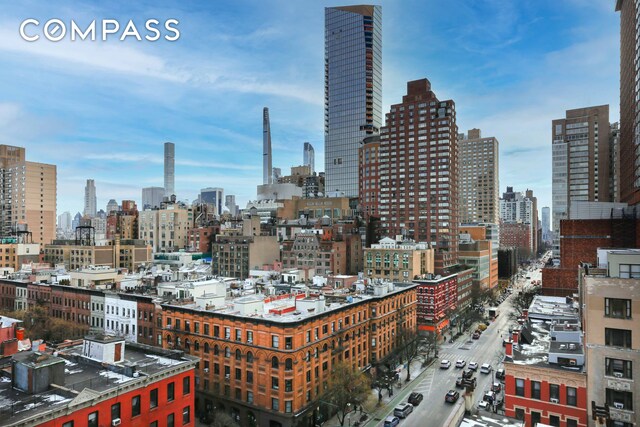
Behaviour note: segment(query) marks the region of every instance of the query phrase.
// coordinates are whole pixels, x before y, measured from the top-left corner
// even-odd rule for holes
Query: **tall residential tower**
[[[265,185],[272,184],[273,182],[272,153],[270,124],[269,111],[268,107],[264,107],[263,112],[263,184]]]
[[[303,165],[309,166],[310,168],[310,174],[313,175],[315,171],[315,155],[313,146],[308,142],[304,142],[303,161]]]
[[[341,192],[347,197],[358,197],[358,151],[360,144],[364,138],[378,133],[382,123],[382,12],[380,6],[364,5],[331,7],[325,9],[325,168],[326,177],[325,188],[326,193]]]
[[[164,145],[164,184],[165,196],[170,197],[175,194],[175,144],[167,141]]]
[[[93,179],[87,179],[85,189],[84,206],[83,216],[95,217],[97,213],[97,202],[95,182]]]

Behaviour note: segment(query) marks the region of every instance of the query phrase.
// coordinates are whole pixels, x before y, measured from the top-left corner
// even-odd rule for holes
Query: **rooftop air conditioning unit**
[[[613,405],[616,409],[624,409],[624,404],[620,402],[614,402]]]
[[[559,399],[557,398],[550,398],[550,402],[553,403],[559,403]]]
[[[622,378],[623,377],[623,373],[621,372],[615,372],[613,373],[614,377],[618,378]]]
[[[117,418],[112,420],[112,424],[110,425],[115,426],[119,426],[121,423],[121,419],[119,418]]]

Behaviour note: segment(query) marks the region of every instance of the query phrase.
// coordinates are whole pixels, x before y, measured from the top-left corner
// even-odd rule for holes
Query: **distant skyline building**
[[[378,133],[382,123],[382,10],[380,6],[366,5],[331,7],[325,8],[325,112],[324,116],[325,130],[325,189],[327,194],[342,193],[347,197],[358,197],[358,150],[364,138]]]
[[[110,199],[106,207],[106,214],[109,215],[110,213],[115,211],[116,213],[119,209],[119,206],[116,200],[114,199]]]
[[[481,137],[481,129],[470,129],[467,134],[461,133],[458,139],[460,158],[460,223],[486,223],[499,224],[499,141],[494,137]]]
[[[447,274],[449,268],[458,264],[459,195],[458,190],[458,145],[455,103],[451,100],[440,101],[432,90],[429,80],[422,79],[407,83],[407,95],[403,96],[402,103],[392,105],[386,116],[386,124],[380,133],[379,164],[375,173],[379,173],[380,191],[379,206],[380,224],[385,236],[393,237],[400,235],[418,242],[429,242],[435,250],[435,269],[438,274]],[[370,167],[365,163],[360,167]]]
[[[234,216],[238,214],[239,207],[236,204],[236,196],[234,195],[226,195],[225,198],[225,206],[229,211],[230,214]]]
[[[224,199],[224,189],[217,187],[209,187],[201,189],[200,196],[200,202],[214,207],[214,214],[218,216],[222,214],[223,203]]]
[[[93,179],[87,179],[85,188],[84,205],[84,209],[83,214],[92,218],[96,216],[97,212],[97,202],[95,182]]]
[[[263,109],[263,185],[268,185],[273,183],[272,157],[271,136],[270,123],[269,110],[266,106]]]
[[[82,214],[79,212],[77,212],[74,217],[72,221],[72,231],[75,231],[76,228],[81,225],[80,224],[82,219]]]
[[[70,212],[66,211],[67,212],[64,212],[58,216],[58,224],[57,228],[63,232],[67,232],[71,231],[72,223],[72,218]]]
[[[303,165],[306,165],[310,167],[310,173],[312,176],[315,172],[315,154],[313,146],[309,142],[305,142],[303,150]]]
[[[550,213],[551,211],[549,207],[543,207],[541,210],[542,233],[542,238],[545,242],[551,240],[551,215]]]
[[[170,142],[165,142],[164,147],[164,189],[165,191],[164,195],[168,197],[175,195],[175,144]]]
[[[538,229],[537,198],[533,196],[533,191],[527,189],[525,193],[513,191],[513,187],[508,186],[506,191],[500,201],[500,247],[518,246],[519,250],[519,257],[521,261],[536,255],[538,245]]]
[[[609,165],[610,153],[609,147],[610,137],[609,106],[605,105],[596,106],[567,110],[565,118],[553,120],[552,125],[552,230],[554,234],[553,253],[554,257],[559,257],[560,251],[559,239],[560,221],[568,218],[570,214],[569,210],[572,201],[597,201],[610,202],[610,169]]]
[[[147,187],[142,189],[142,210],[147,209],[159,208],[163,200],[165,193],[165,189],[162,187]]]
[[[620,175],[620,201],[633,205],[640,203],[640,75],[638,64],[640,57],[640,47],[637,41],[639,36],[639,21],[638,12],[640,6],[637,0],[617,0],[615,10],[620,12],[620,133],[619,137],[620,163],[619,171]]]

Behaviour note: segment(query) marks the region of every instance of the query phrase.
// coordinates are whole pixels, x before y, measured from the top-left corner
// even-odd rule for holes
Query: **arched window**
[[[190,341],[187,337],[184,342],[184,344],[185,350],[189,351],[190,349]]]
[[[242,360],[241,359],[242,354],[240,350],[238,349],[236,349],[235,354],[235,359],[238,361]]]
[[[214,346],[214,355],[219,355],[219,348],[217,344],[215,345]]]
[[[311,353],[309,350],[306,355],[305,361],[306,360],[308,362],[310,361],[311,357]]]
[[[227,358],[231,357],[231,351],[229,347],[225,347],[225,357]]]
[[[208,342],[205,342],[204,347],[204,353],[208,354],[210,350],[210,347]]]
[[[285,361],[285,371],[291,371],[293,368],[293,362],[291,358],[287,358]]]
[[[323,345],[323,352],[326,352],[328,349],[328,347],[326,343]]]
[[[176,339],[176,344],[179,348],[181,345],[181,339],[182,338],[178,337]]]
[[[319,351],[317,346],[314,350],[314,357],[317,358],[318,358]]]
[[[198,351],[200,350],[200,346],[199,341],[194,341],[194,351]]]
[[[248,351],[246,355],[247,363],[253,363],[254,359],[252,352]]]
[[[170,345],[172,344],[172,337],[171,335],[167,335],[166,338],[167,343]]]
[[[278,369],[279,367],[279,361],[277,357],[274,356],[273,355],[271,365],[272,363],[272,369]]]

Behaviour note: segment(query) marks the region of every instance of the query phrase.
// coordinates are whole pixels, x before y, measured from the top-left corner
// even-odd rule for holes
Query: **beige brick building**
[[[182,249],[188,249],[188,232],[194,225],[193,209],[176,204],[172,204],[163,209],[155,210],[147,210],[140,212],[138,221],[139,231],[138,236],[153,248],[153,252],[173,252]]]
[[[106,266],[116,268],[125,268],[132,272],[142,264],[148,264],[152,262],[152,247],[141,240],[126,240],[114,239],[109,245],[97,246],[90,246],[76,245],[74,241],[66,241],[60,240],[56,241],[52,244],[45,245],[44,250],[45,261],[54,265],[63,263],[68,270],[74,270],[84,268],[91,266]]]
[[[364,271],[366,276],[370,278],[377,278],[403,282],[409,282],[413,280],[415,276],[430,273],[434,273],[434,250],[425,243],[406,242],[398,243],[394,240],[390,238],[384,238],[379,243],[364,249]]]

